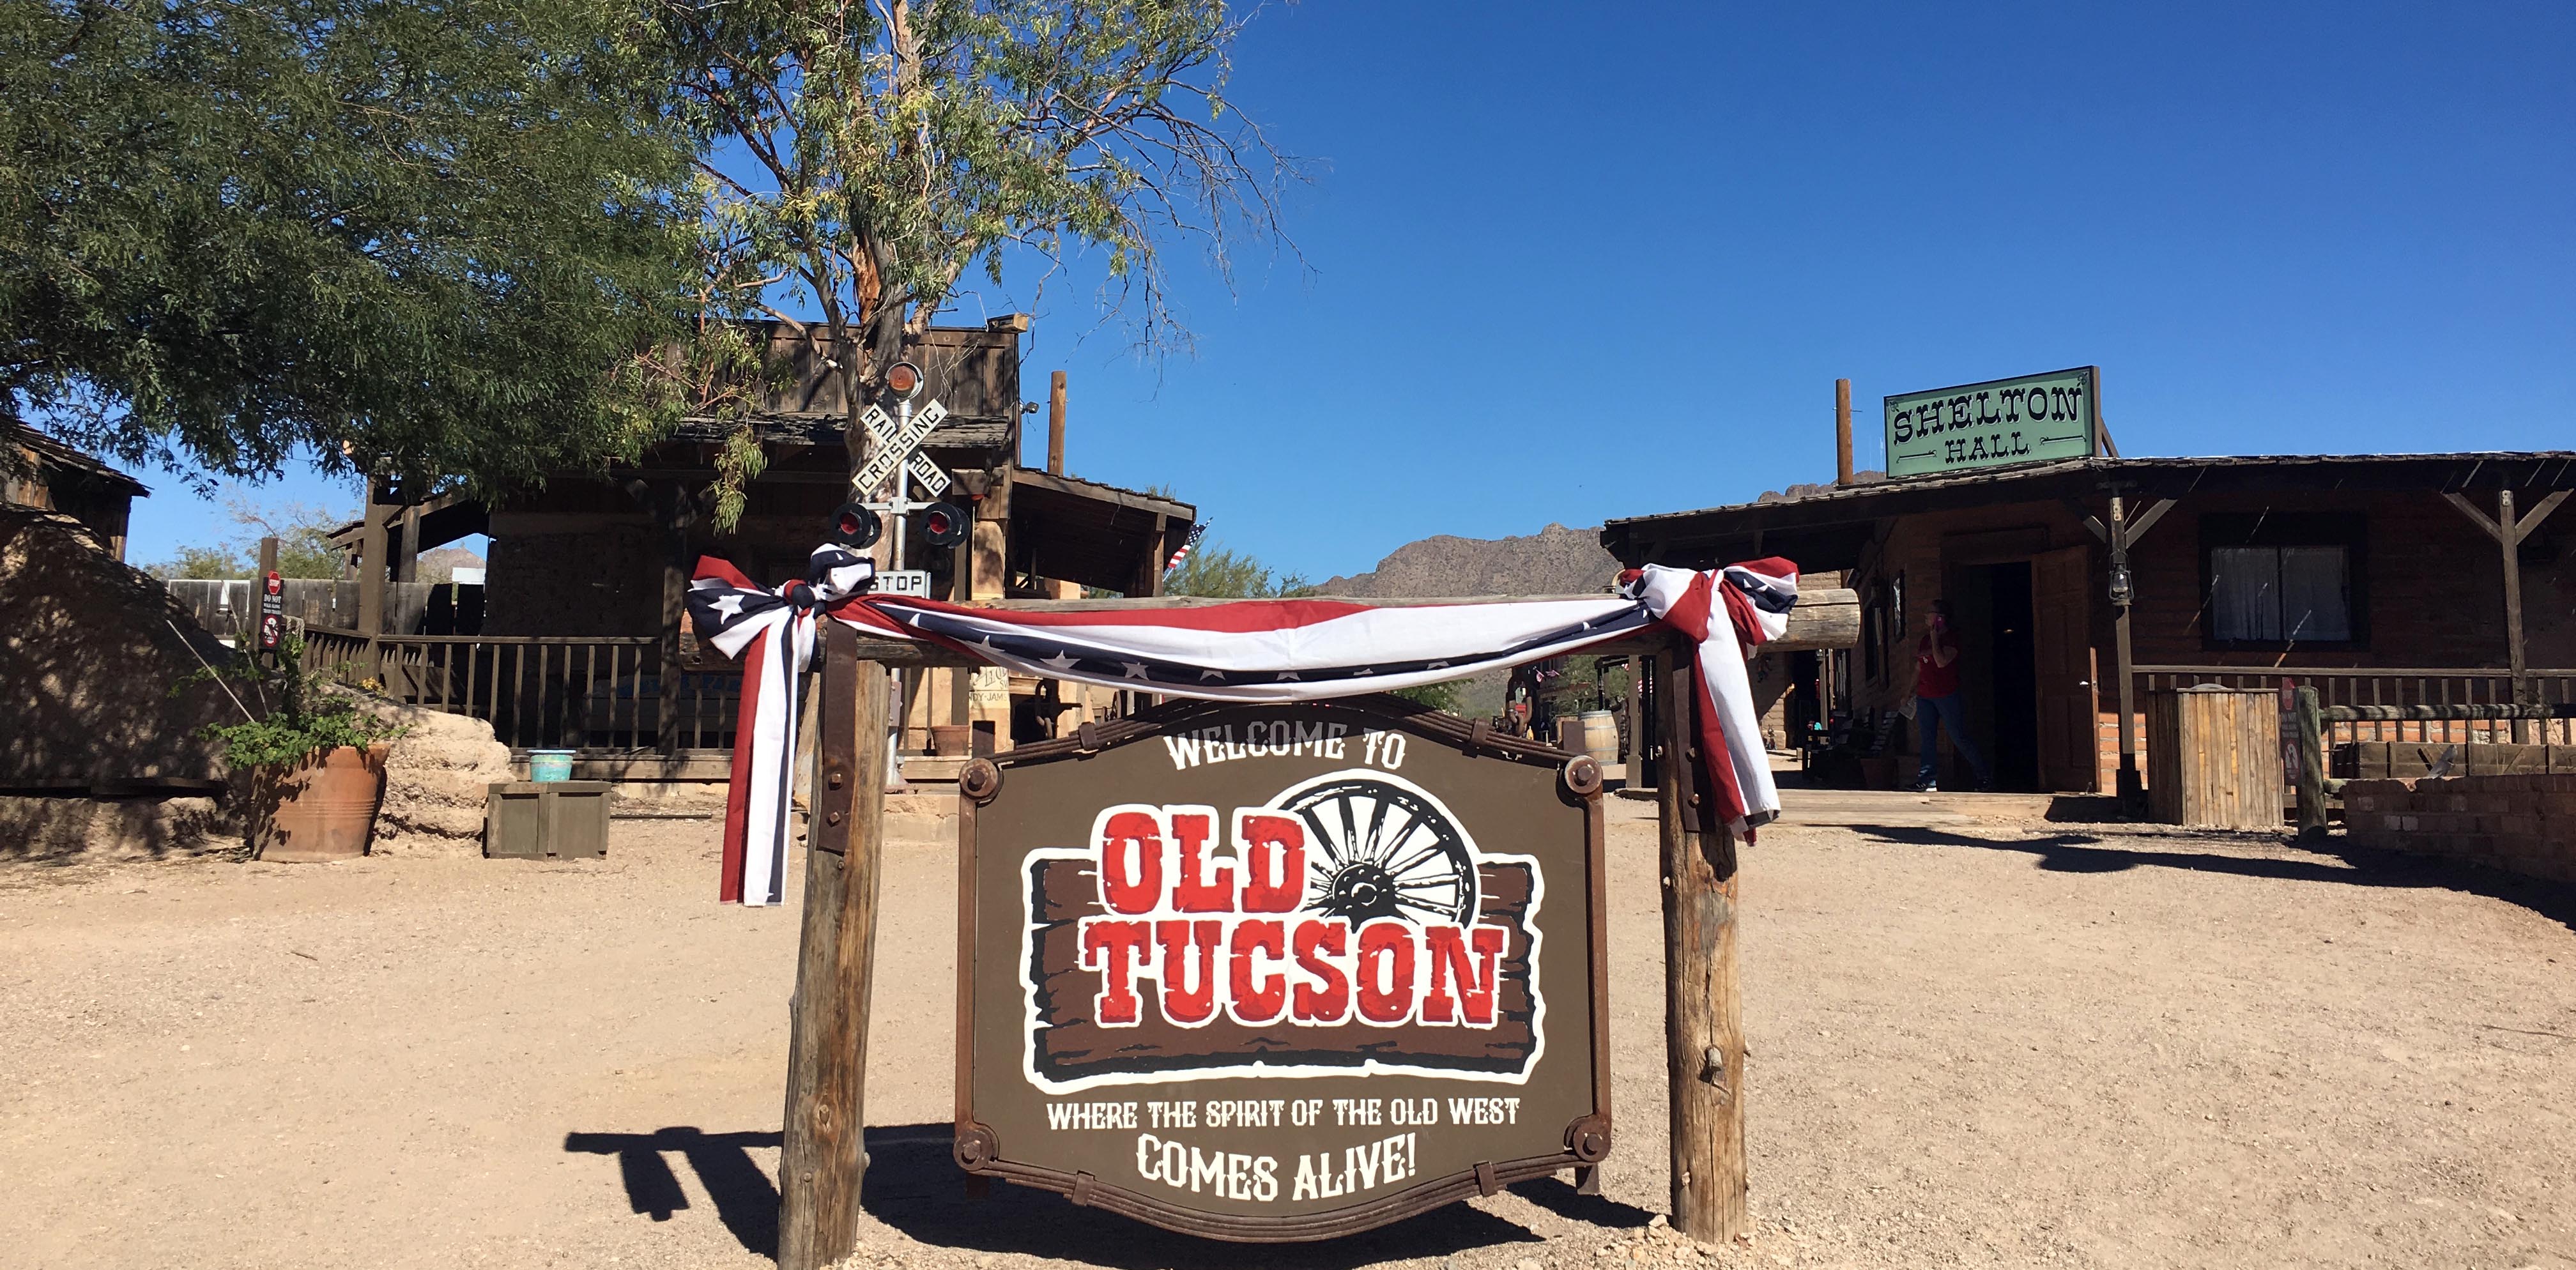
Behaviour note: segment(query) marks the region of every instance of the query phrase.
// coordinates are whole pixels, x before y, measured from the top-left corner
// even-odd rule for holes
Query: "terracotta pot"
[[[260,860],[284,862],[315,862],[355,858],[366,854],[383,789],[389,744],[380,743],[364,748],[340,746],[293,766],[265,767],[254,773],[246,836]]]
[[[934,725],[928,728],[933,755],[940,757],[964,757],[968,755],[972,737],[972,728],[966,725]]]

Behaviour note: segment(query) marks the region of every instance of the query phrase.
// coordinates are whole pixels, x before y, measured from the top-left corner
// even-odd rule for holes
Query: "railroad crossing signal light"
[[[888,369],[885,379],[886,388],[900,398],[909,399],[917,393],[921,386],[922,374],[919,368],[908,362],[899,362]]]
[[[876,513],[860,503],[854,501],[843,504],[834,514],[829,541],[835,545],[850,549],[863,549],[874,543],[881,533],[881,522]]]
[[[933,547],[952,547],[963,541],[967,533],[967,522],[965,513],[955,505],[944,502],[933,502],[924,509],[921,516],[921,529],[924,540]]]

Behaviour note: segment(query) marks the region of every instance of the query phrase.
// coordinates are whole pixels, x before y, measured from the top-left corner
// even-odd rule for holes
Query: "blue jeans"
[[[1916,718],[1920,759],[1917,785],[1934,784],[1937,780],[1937,737],[1945,725],[1952,744],[1976,774],[1980,786],[1990,784],[1990,774],[1982,757],[1967,737],[1963,695],[1955,692],[1941,697],[1916,697]]]

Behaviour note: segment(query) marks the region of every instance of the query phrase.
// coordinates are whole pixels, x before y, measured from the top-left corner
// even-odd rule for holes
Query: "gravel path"
[[[1836,826],[1774,828],[1744,854],[1754,1239],[1704,1251],[1663,1231],[1660,939],[1648,808],[1614,803],[1614,1024],[1621,1137],[1598,1200],[1545,1181],[1328,1247],[1244,1248],[1182,1240],[1010,1186],[967,1202],[947,1153],[953,870],[942,848],[891,851],[869,1108],[873,1165],[861,1265],[1020,1267],[1051,1257],[1118,1267],[1349,1267],[1382,1264],[1497,1270],[1615,1264],[2576,1266],[2576,891],[2380,857],[2315,855],[2263,840],[1972,820],[1888,795],[1837,804]],[[767,1266],[794,916],[714,905],[713,824],[621,821],[610,860],[578,864],[392,859],[303,867],[199,861],[0,872],[0,1266]]]

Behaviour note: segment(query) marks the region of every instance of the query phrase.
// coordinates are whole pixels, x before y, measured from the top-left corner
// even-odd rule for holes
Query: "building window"
[[[2339,546],[2217,548],[2212,550],[2211,615],[2214,637],[2223,642],[2350,642],[2351,636],[2347,550]]]
[[[2357,645],[2361,643],[2363,533],[2359,517],[2303,516],[2210,516],[2203,521],[2206,642],[2213,648],[2252,649]]]

